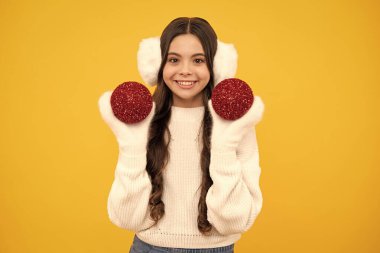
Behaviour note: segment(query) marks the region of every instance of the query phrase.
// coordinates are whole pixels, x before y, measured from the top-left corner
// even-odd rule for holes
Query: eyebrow
[[[202,53],[195,53],[197,54],[193,54],[192,57],[199,56],[204,56],[204,57],[206,56]],[[175,52],[169,52],[168,55],[172,54],[173,55],[179,56],[180,58],[181,55]]]

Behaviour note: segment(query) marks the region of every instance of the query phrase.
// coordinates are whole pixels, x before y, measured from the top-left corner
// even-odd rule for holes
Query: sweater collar
[[[204,114],[204,106],[188,108],[182,107],[172,106],[171,109],[171,119],[175,120],[176,121],[199,121],[203,118]]]

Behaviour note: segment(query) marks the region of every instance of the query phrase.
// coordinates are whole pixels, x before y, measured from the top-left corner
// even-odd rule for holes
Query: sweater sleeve
[[[255,130],[254,128],[246,133],[236,151],[223,152],[223,153],[211,150],[210,167],[210,175],[214,184],[210,187],[206,196],[207,212],[208,221],[212,224],[219,233],[226,235],[245,232],[252,226],[256,218],[261,211],[263,199],[259,184],[259,178],[261,173],[261,169],[259,163],[259,154]]]
[[[149,199],[152,187],[149,176],[145,168],[146,166],[146,152],[135,152],[131,150],[127,152],[124,150],[120,149],[113,182],[108,198],[107,208],[109,217],[112,223],[119,227],[133,231],[139,231],[144,230],[152,226],[155,222],[150,218]]]

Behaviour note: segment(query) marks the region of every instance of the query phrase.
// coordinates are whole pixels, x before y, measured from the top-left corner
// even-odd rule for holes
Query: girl
[[[219,46],[216,34],[208,22],[200,18],[187,18],[181,17],[173,20],[164,30],[160,38],[161,61],[156,79],[157,87],[153,95],[153,108],[148,117],[141,122],[131,125],[124,124],[113,115],[110,103],[111,90],[105,93],[99,98],[99,106],[102,117],[112,130],[119,144],[119,155],[114,178],[108,200],[108,213],[110,219],[116,226],[136,232],[130,252],[233,252],[235,242],[239,240],[242,233],[249,229],[260,212],[262,205],[262,196],[259,184],[260,173],[259,156],[254,127],[261,119],[264,107],[260,98],[256,95],[253,105],[247,113],[235,121],[226,121],[216,114],[211,104],[211,94],[215,84],[215,74],[223,74],[223,70],[217,68],[214,61]]]

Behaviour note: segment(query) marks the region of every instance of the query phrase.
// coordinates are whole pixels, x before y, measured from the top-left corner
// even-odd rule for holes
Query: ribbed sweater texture
[[[213,227],[210,235],[203,235],[198,229],[197,225],[199,197],[200,197],[202,174],[200,161],[203,142],[202,137],[201,125],[204,113],[204,107],[185,108],[172,106],[169,127],[171,138],[169,148],[170,158],[163,172],[164,189],[162,199],[165,205],[165,214],[154,227],[154,222],[151,218],[148,203],[152,187],[150,179],[146,169],[146,153],[127,153],[119,152],[114,178],[109,195],[107,207],[110,220],[117,226],[135,232],[140,239],[150,244],[161,247],[180,248],[211,248],[227,246],[238,241],[243,233],[250,229],[261,210],[263,199],[259,184],[261,169],[259,163],[259,154],[254,127],[245,134],[237,150],[219,153],[211,148],[210,163],[209,169],[213,184],[209,189],[206,196],[207,212],[207,218]]]

